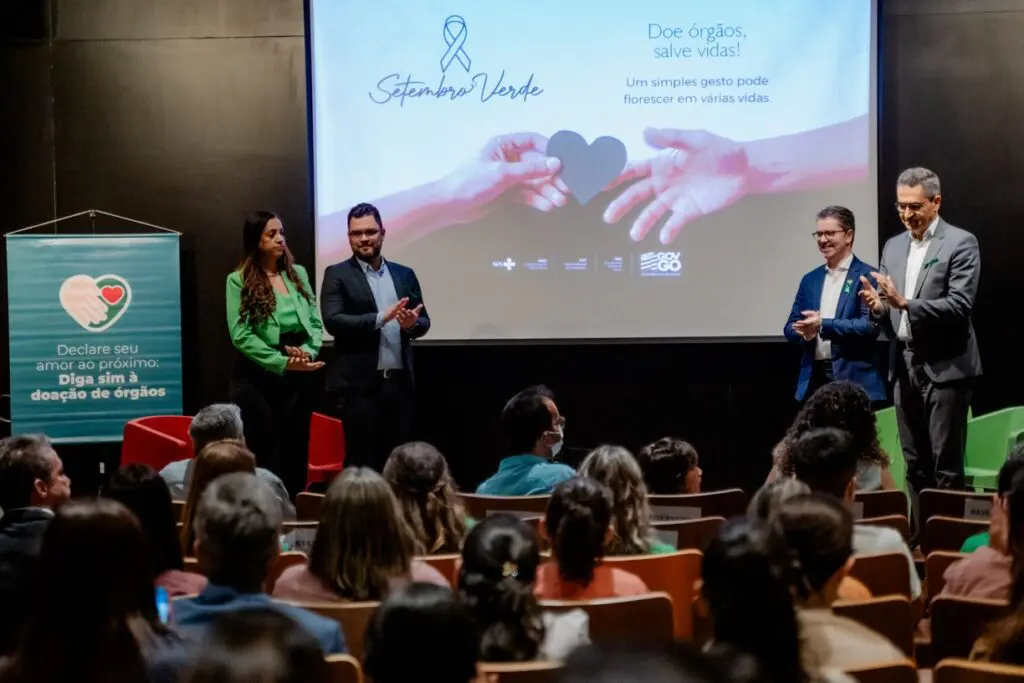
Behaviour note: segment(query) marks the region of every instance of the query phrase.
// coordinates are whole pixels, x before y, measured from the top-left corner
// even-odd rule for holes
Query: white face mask
[[[560,427],[553,431],[559,436],[559,440],[551,446],[552,457],[557,457],[561,450],[563,445],[564,432],[562,428]]]

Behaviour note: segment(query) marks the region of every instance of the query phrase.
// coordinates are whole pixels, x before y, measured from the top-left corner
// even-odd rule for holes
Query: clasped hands
[[[901,310],[907,308],[907,300],[898,290],[890,276],[872,271],[871,276],[876,280],[877,288],[864,276],[859,277],[862,286],[860,296],[872,312],[876,314],[883,313],[887,304]]]
[[[821,327],[821,317],[819,311],[806,310],[801,312],[804,318],[793,323],[792,328],[804,341],[812,341],[818,334]]]
[[[285,345],[283,348],[288,359],[287,361],[286,370],[293,371],[314,371],[324,367],[325,363],[321,361],[314,361],[309,353],[297,347]]]
[[[383,325],[393,320],[398,320],[400,327],[404,330],[409,330],[414,326],[423,308],[423,304],[420,304],[413,309],[405,308],[409,301],[409,297],[403,297],[386,311],[382,319]]]

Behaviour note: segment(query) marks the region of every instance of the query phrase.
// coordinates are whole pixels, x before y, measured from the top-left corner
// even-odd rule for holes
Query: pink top
[[[320,578],[312,574],[305,564],[287,568],[274,585],[272,597],[282,600],[301,602],[342,602],[347,601],[329,588]],[[397,577],[390,582],[393,589],[407,582],[424,582],[451,588],[450,581],[434,567],[420,560],[413,560],[410,567],[410,575],[406,577]]]
[[[180,570],[172,569],[166,571],[158,576],[155,581],[155,586],[164,588],[170,599],[187,595],[197,594],[206,588],[207,578],[199,574]]]

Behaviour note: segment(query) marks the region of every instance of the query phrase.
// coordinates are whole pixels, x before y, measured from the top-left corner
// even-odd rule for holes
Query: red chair
[[[141,463],[159,470],[173,462],[194,457],[192,440],[187,432],[193,417],[185,416],[166,415],[138,418],[127,423],[124,428],[121,455],[121,465]]]
[[[328,482],[343,469],[346,454],[344,429],[341,420],[314,412],[311,417],[308,451],[307,490],[312,483]]]

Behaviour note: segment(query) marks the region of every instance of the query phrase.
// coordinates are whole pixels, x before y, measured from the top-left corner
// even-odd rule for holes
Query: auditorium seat
[[[718,516],[728,518],[745,514],[747,503],[747,495],[740,489],[730,489],[692,494],[658,495],[649,495],[648,500],[651,510],[651,521],[670,521]]]
[[[905,514],[894,514],[881,517],[870,517],[857,520],[857,524],[866,526],[887,527],[895,530],[899,532],[904,540],[909,544],[910,538],[910,526],[908,518]]]
[[[463,493],[458,493],[469,516],[479,521],[485,519],[488,515],[498,513],[506,513],[521,517],[534,518],[545,514],[550,496],[546,495],[526,496],[497,496]]]
[[[673,642],[673,602],[668,594],[657,592],[639,596],[580,601],[568,600],[543,600],[539,603],[544,610],[559,612],[582,609],[588,614],[590,640],[596,645],[605,647],[639,645],[654,647],[667,645]]]
[[[553,661],[531,661],[529,662],[497,663],[480,662],[479,666],[484,678],[490,682],[503,683],[555,683],[562,668],[562,663]]]
[[[910,658],[914,657],[914,633],[916,625],[913,618],[913,610],[909,598],[901,595],[889,595],[860,601],[837,601],[831,606],[834,613],[854,620],[885,636]]]
[[[991,622],[1003,616],[1008,610],[1008,603],[1004,601],[973,599],[951,596],[938,596],[931,603],[931,632],[932,655],[935,662],[950,657],[968,657],[975,642],[983,633]]]
[[[1024,667],[984,662],[974,662],[963,659],[947,659],[938,663],[933,672],[933,683],[1024,683]]]
[[[703,552],[717,533],[722,524],[727,520],[723,517],[717,516],[688,520],[666,521],[653,522],[651,526],[657,539],[672,546],[677,550],[695,549]]]
[[[364,678],[359,661],[350,655],[335,655],[326,655],[325,660],[327,664],[328,676],[328,680],[324,683],[363,683]]]
[[[855,669],[848,669],[844,672],[859,683],[918,683],[918,672],[913,662],[908,659],[895,662],[874,665]]]
[[[925,522],[924,531],[921,541],[921,549],[925,557],[935,551],[959,551],[965,540],[969,537],[989,530],[989,522],[941,516],[933,516]]]
[[[968,556],[959,552],[943,551],[933,551],[926,556],[926,569],[925,574],[927,586],[928,598],[932,599],[942,593],[945,583],[944,573],[948,567]]]
[[[673,608],[673,621],[675,637],[681,640],[690,640],[693,630],[691,606],[695,593],[695,583],[700,578],[703,554],[696,550],[685,550],[672,553],[636,556],[606,556],[602,562],[607,566],[621,569],[640,577],[651,591],[662,592],[671,597]]]
[[[188,433],[192,418],[188,416],[163,415],[138,418],[127,422],[124,428],[120,462],[121,466],[132,464],[143,464],[148,465],[158,471],[173,462],[192,458],[194,454],[192,441]]]
[[[991,515],[992,493],[982,493],[933,489],[923,489],[920,494],[920,509],[921,519],[926,520],[936,516],[940,516],[980,521],[988,521]]]
[[[333,620],[340,624],[351,656],[362,663],[365,653],[365,632],[369,622],[380,603],[376,602],[337,602],[327,603],[282,601],[302,608]]]
[[[900,595],[910,598],[910,569],[905,556],[899,552],[885,553],[855,556],[849,575],[863,583],[871,592],[873,596]]]
[[[311,415],[308,451],[307,488],[314,483],[326,483],[343,470],[346,453],[344,428],[341,420],[315,412]]]
[[[895,515],[901,515],[905,517],[909,514],[909,501],[905,493],[900,490],[880,490],[882,491],[860,492],[856,493],[853,506],[854,515],[857,520]]]

